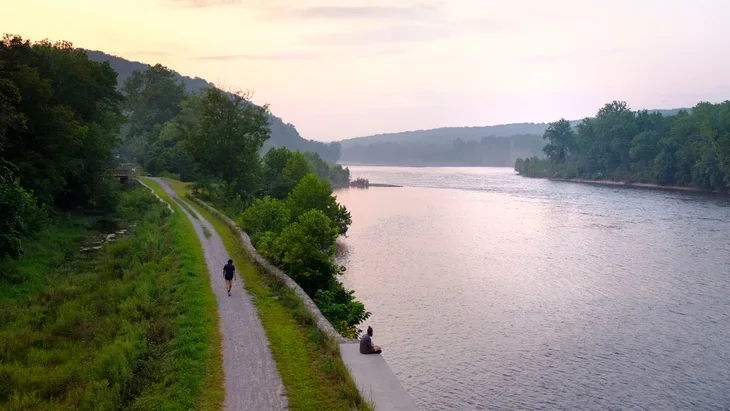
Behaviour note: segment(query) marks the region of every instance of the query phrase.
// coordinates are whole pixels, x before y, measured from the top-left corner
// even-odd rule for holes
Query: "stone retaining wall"
[[[355,343],[359,340],[349,339],[344,337],[337,332],[331,324],[324,316],[314,302],[298,284],[285,273],[262,257],[254,247],[247,233],[238,227],[234,221],[205,202],[194,197],[189,197],[195,202],[223,220],[228,226],[240,233],[241,239],[249,253],[258,266],[262,268],[266,273],[280,279],[302,299],[306,307],[314,316],[317,322],[318,328],[336,340],[339,344],[348,343]]]

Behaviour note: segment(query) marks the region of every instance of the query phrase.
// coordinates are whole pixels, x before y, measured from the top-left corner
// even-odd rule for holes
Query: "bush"
[[[237,224],[249,234],[254,245],[258,246],[259,240],[261,236],[268,232],[276,235],[280,234],[290,221],[291,212],[282,201],[270,198],[268,196],[263,199],[256,200],[256,202],[244,212],[240,214],[237,220]]]
[[[362,331],[356,327],[370,317],[371,313],[366,311],[364,305],[354,299],[354,291],[349,291],[345,289],[341,282],[335,280],[331,288],[327,290],[319,290],[316,294],[314,300],[317,305],[323,314],[333,325],[340,334],[347,338],[356,338]]]
[[[17,258],[22,252],[21,239],[29,235],[43,224],[45,217],[45,212],[36,206],[36,201],[32,194],[21,187],[19,181],[15,177],[8,166],[0,162],[0,261],[6,256]]]
[[[338,235],[336,228],[332,226],[330,219],[319,210],[310,210],[299,217],[297,221],[284,228],[280,235],[273,241],[273,235],[268,232],[265,241],[260,242],[262,253],[276,265],[286,272],[310,295],[314,295],[318,290],[327,288],[334,277],[342,272],[341,268],[331,261],[335,253],[335,242]]]
[[[333,194],[331,185],[327,182],[319,179],[315,174],[307,174],[289,195],[286,201],[287,205],[291,211],[293,220],[295,220],[309,210],[320,210],[332,221],[337,228],[340,235],[345,235],[351,222],[351,216],[344,206],[338,204]]]

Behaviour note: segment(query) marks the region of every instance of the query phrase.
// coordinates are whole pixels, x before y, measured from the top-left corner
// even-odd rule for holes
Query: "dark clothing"
[[[374,347],[371,340],[370,336],[368,334],[364,334],[360,341],[360,353],[363,354],[371,354]]]
[[[232,280],[234,275],[235,267],[233,264],[226,264],[223,269],[224,269],[224,274],[225,280]]]

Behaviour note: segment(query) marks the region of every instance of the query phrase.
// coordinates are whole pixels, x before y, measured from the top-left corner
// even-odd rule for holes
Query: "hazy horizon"
[[[396,6],[382,0],[324,1],[298,2],[291,0],[206,0],[110,1],[76,0],[60,3],[29,0],[22,2],[0,0],[4,11],[0,18],[3,33],[17,34],[34,41],[45,39],[71,41],[78,47],[100,51],[149,64],[161,63],[187,76],[203,78],[226,88],[255,90],[254,102],[270,104],[273,114],[295,125],[304,138],[326,141],[376,134],[445,127],[478,126],[527,122],[543,122],[592,116],[606,102],[625,99],[633,109],[665,109],[693,106],[699,101],[720,102],[730,97],[730,82],[725,75],[730,69],[729,38],[723,34],[724,21],[730,14],[730,5],[720,0],[614,2],[569,0],[496,2],[463,0],[445,1],[402,1]]]

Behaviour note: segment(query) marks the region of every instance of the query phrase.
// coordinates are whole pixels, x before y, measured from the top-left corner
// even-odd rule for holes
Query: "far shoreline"
[[[703,189],[695,187],[681,186],[664,186],[656,184],[646,183],[634,183],[625,181],[603,180],[575,179],[551,178],[547,178],[547,180],[551,181],[575,183],[608,186],[657,190],[694,193],[699,194],[710,194],[727,196],[729,193],[724,191]]]

